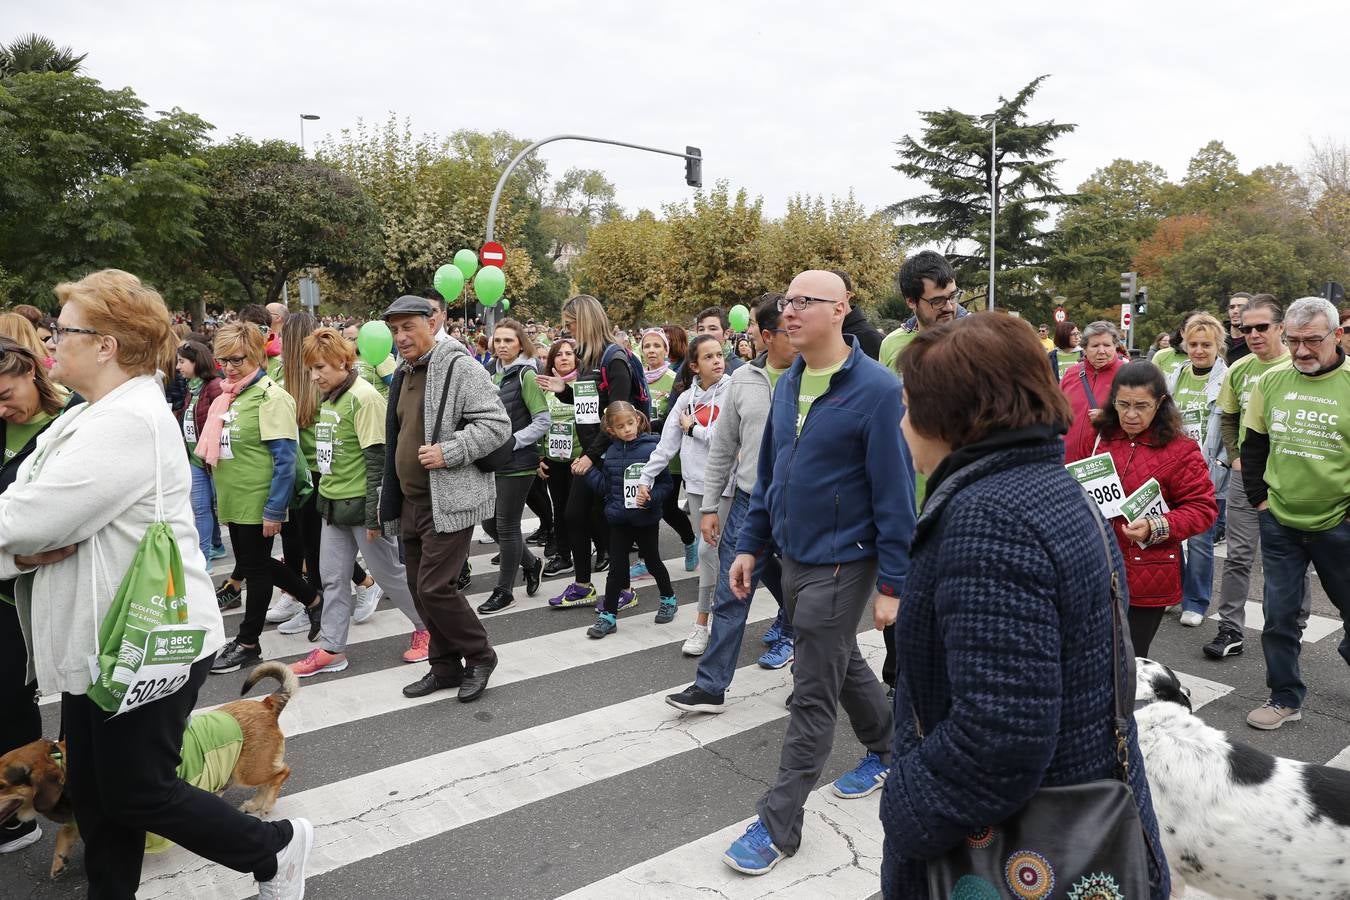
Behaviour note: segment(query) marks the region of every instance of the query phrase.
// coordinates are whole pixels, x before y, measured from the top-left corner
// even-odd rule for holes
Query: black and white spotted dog
[[[1189,693],[1169,667],[1140,657],[1136,661],[1136,722],[1162,841],[1172,872],[1174,897],[1183,895],[1183,882],[1218,897],[1248,900],[1350,900],[1350,772],[1276,757],[1229,740],[1224,733],[1209,726],[1191,712]]]

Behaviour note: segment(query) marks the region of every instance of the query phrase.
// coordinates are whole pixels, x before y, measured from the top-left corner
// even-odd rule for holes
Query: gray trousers
[[[1245,603],[1248,598],[1252,568],[1261,551],[1258,513],[1249,503],[1243,486],[1241,472],[1234,472],[1229,484],[1226,511],[1227,556],[1223,565],[1220,595],[1217,613],[1221,622],[1241,632],[1245,626]],[[1302,603],[1298,619],[1300,630],[1305,626],[1311,611],[1311,572],[1304,576]]]
[[[408,618],[416,631],[426,629],[415,607],[408,585],[404,564],[400,561],[396,541],[386,536],[370,542],[363,526],[339,526],[323,522],[320,539],[320,574],[323,586],[323,606],[319,645],[330,653],[344,653],[354,608],[351,582],[352,568],[359,550],[374,581]]]
[[[698,560],[699,583],[697,613],[708,613],[712,612],[714,593],[718,582],[720,567],[718,548],[696,537],[700,543]],[[703,495],[685,491],[689,506],[691,519],[697,536],[702,515]],[[730,513],[731,497],[720,498],[718,506],[719,522],[724,526]]]
[[[795,631],[794,690],[776,781],[758,803],[758,814],[779,849],[794,855],[800,843],[805,804],[820,777],[831,752],[839,706],[842,702],[859,742],[889,765],[894,716],[882,685],[861,655],[856,632],[874,590],[878,564],[874,558],[836,565],[807,565],[782,557],[782,580],[785,608]]]

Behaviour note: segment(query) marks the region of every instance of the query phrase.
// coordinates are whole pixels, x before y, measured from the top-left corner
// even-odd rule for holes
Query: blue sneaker
[[[684,544],[685,561],[684,559],[686,572],[693,572],[698,568],[699,560],[699,539],[697,536],[694,542],[689,544]]]
[[[778,642],[782,637],[784,618],[781,608],[770,627],[765,633],[762,638],[763,643],[767,645],[772,645]]]
[[[786,854],[774,845],[772,837],[758,817],[747,829],[745,834],[732,843],[722,858],[726,864],[737,871],[751,875],[760,875],[768,873]]]
[[[661,597],[659,600],[658,610],[654,620],[656,624],[666,624],[672,621],[675,617],[678,606],[677,597],[671,596],[669,597]]]
[[[593,639],[599,639],[617,631],[616,617],[612,614],[602,612],[598,614],[597,621],[587,631],[587,636]]]
[[[865,797],[882,787],[889,771],[888,767],[882,764],[878,755],[869,752],[852,771],[846,773],[832,784],[832,789],[837,796],[847,799],[855,799]]]
[[[575,583],[567,586],[562,594],[549,599],[548,603],[551,608],[569,608],[594,604],[597,598],[597,594],[593,585],[589,584],[583,585]]]
[[[224,558],[228,552],[225,546],[223,545],[212,546],[209,559],[214,560]]]
[[[794,660],[794,641],[790,638],[780,638],[764,652],[758,661],[759,666],[768,669],[780,669]]]
[[[630,580],[635,580],[649,575],[648,569],[644,562],[639,561],[630,567]]]
[[[620,592],[617,605],[617,612],[621,612],[636,607],[638,603],[635,592],[630,589],[625,589]],[[603,612],[603,597],[596,601],[596,612]]]

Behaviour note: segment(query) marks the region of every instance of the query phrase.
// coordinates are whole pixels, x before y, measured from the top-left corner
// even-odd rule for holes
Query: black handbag
[[[493,473],[507,469],[511,462],[515,447],[514,442],[514,435],[510,435],[503,444],[482,457],[473,460],[474,466],[485,473]],[[457,354],[452,360],[448,368],[439,403],[438,413],[431,434],[433,443],[438,443],[452,374],[459,357]]]
[[[977,829],[955,848],[928,862],[928,885],[931,900],[957,900],[961,898],[1011,898],[1017,900],[1080,898],[1087,900],[1147,900],[1151,895],[1148,864],[1151,852],[1128,781],[1129,767],[1127,698],[1121,682],[1122,662],[1127,660],[1129,678],[1133,678],[1133,657],[1122,654],[1126,641],[1122,627],[1123,601],[1118,572],[1112,569],[1112,648],[1114,705],[1112,723],[1115,735],[1118,779],[1104,779],[1083,784],[1040,788],[1020,811],[1002,823]],[[1096,506],[1089,501],[1110,565],[1111,555],[1108,538]]]

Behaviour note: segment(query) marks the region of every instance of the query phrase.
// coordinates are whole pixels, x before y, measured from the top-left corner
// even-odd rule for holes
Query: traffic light
[[[1136,296],[1136,313],[1141,316],[1147,315],[1148,293],[1148,288],[1145,286],[1141,286]]]
[[[685,159],[686,169],[686,182],[690,187],[702,188],[702,168],[701,149],[691,146],[686,146],[686,155]]]
[[[1137,276],[1135,272],[1125,272],[1120,274],[1120,296],[1123,302],[1128,303],[1133,303],[1137,290]]]
[[[1335,305],[1339,305],[1345,299],[1345,292],[1343,287],[1340,283],[1333,281],[1327,281],[1324,288],[1323,297],[1331,302]]]

